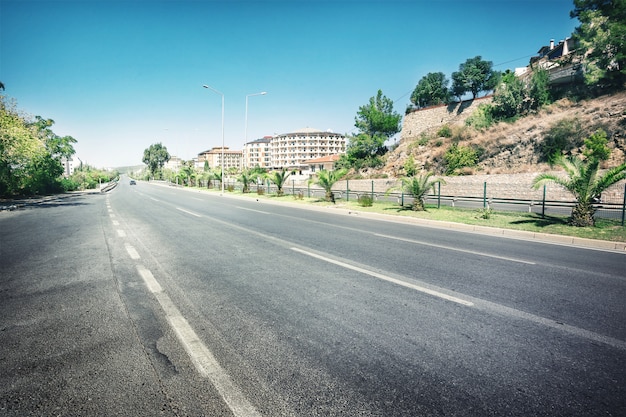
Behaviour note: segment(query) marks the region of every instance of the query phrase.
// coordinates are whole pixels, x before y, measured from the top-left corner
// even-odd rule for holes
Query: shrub
[[[373,200],[372,196],[368,194],[364,194],[358,198],[358,204],[362,207],[371,207],[373,204]]]
[[[452,130],[449,125],[444,125],[438,130],[437,135],[441,137],[445,137],[448,138],[452,136]]]
[[[558,156],[582,144],[584,135],[580,121],[573,119],[562,119],[549,129],[541,143],[540,148],[542,159],[552,165]]]
[[[479,105],[475,111],[466,119],[466,125],[471,126],[478,130],[482,130],[486,129],[492,125],[494,121],[493,114],[493,106],[489,104],[484,103]]]
[[[264,195],[265,193],[265,189],[262,187],[258,187],[257,190],[257,194],[260,195]]]
[[[451,175],[458,174],[461,169],[467,167],[472,167],[476,165],[478,161],[478,155],[476,150],[471,147],[465,146],[461,146],[454,144],[444,153],[444,161],[446,165],[446,174]]]

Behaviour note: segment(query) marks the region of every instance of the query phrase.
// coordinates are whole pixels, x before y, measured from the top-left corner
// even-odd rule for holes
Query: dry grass
[[[604,164],[604,168],[612,167],[624,162],[626,155],[626,92],[579,102],[575,102],[566,98],[558,101],[536,113],[520,119],[512,123],[499,122],[487,130],[481,132],[465,126],[458,125],[450,126],[451,136],[447,137],[437,136],[440,127],[410,140],[405,140],[392,152],[387,156],[387,164],[382,171],[393,177],[402,176],[402,167],[408,155],[413,155],[417,165],[439,173],[444,172],[443,155],[451,144],[468,145],[481,148],[483,153],[478,167],[464,174],[479,173],[507,174],[546,171],[550,170],[549,164],[542,162],[540,145],[547,131],[559,121],[565,119],[575,119],[583,126],[585,138],[601,128],[608,132],[609,145],[613,150],[610,160]],[[574,149],[572,153],[579,153],[580,149]]]

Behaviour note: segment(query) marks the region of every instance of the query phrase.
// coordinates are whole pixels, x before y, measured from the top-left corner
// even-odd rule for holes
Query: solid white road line
[[[305,251],[298,248],[292,247],[291,249],[295,251],[345,268],[369,275],[382,280],[386,281],[427,294],[463,305],[468,306],[474,306],[472,302],[437,291],[393,278],[386,275],[369,270],[325,257],[314,253]]]
[[[506,257],[495,255],[488,253],[462,249],[444,245],[439,245],[417,240],[409,239],[376,233],[375,236],[412,243],[420,245],[438,248],[453,251],[471,254],[485,257],[489,257],[502,260],[521,263],[535,265],[535,262],[519,259]]]

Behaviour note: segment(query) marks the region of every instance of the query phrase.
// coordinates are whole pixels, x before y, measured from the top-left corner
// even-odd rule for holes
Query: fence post
[[[295,196],[295,181],[296,180],[292,179],[292,195]]]
[[[401,207],[404,207],[404,191],[402,191],[401,194]]]
[[[309,199],[311,197],[310,186],[311,185],[309,181],[307,184],[308,196]]]
[[[440,208],[441,194],[441,182],[438,182],[438,189],[437,202],[437,206],[438,210]]]
[[[346,201],[349,201],[349,180],[346,180]]]
[[[544,218],[545,218],[545,212],[546,194],[546,185],[544,185],[543,188],[542,206],[542,212],[541,217]]]
[[[483,208],[486,209],[487,207],[487,183],[485,180],[484,184],[483,199]]]
[[[625,223],[626,205],[626,185],[625,183],[624,190],[624,194],[622,210],[621,224],[623,227]]]
[[[374,182],[372,179],[371,184],[371,196],[373,202],[374,200]]]

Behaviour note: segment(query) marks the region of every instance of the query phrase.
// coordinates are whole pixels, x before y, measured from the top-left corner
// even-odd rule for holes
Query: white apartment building
[[[268,169],[272,167],[271,144],[272,136],[265,136],[264,138],[255,140],[247,143],[244,145],[243,154],[243,164],[244,168],[253,168],[257,167]]]
[[[346,136],[328,131],[321,131],[317,129],[305,128],[292,133],[281,134],[272,138],[271,143],[271,148],[272,168],[278,169],[282,168],[291,169],[305,169],[309,166],[303,162],[330,155],[341,154],[345,153],[346,147]]]

